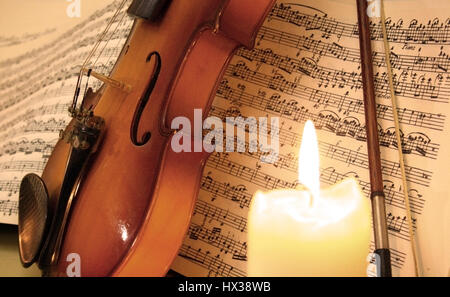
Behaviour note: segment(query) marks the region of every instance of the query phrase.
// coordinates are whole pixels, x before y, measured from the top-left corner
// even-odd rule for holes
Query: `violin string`
[[[96,43],[81,67],[77,82],[76,89],[72,106],[72,109],[75,110],[77,102],[78,97],[80,92],[80,87],[82,82],[83,74],[85,68],[87,64],[97,49],[100,43],[104,38],[109,30],[111,26],[119,12],[123,7],[123,5],[126,1],[127,0],[123,0],[123,1],[119,6],[115,13],[108,23],[105,29],[102,33],[98,39]]]
[[[406,172],[405,168],[401,137],[400,136],[400,127],[398,115],[397,104],[393,79],[393,74],[392,66],[390,58],[390,50],[389,43],[387,39],[386,21],[384,5],[384,0],[381,1],[381,24],[383,36],[385,56],[386,63],[389,83],[392,106],[392,110],[395,126],[396,139],[398,144],[398,148],[399,162],[401,170],[403,189],[406,213],[407,218],[408,222],[408,229],[411,246],[413,257],[415,272],[415,276],[420,276],[418,264],[417,250],[414,233],[413,229],[409,196],[408,186],[406,178]]]
[[[80,70],[77,81],[76,88],[72,105],[72,110],[75,110],[79,93],[80,93],[80,88],[82,81],[83,74],[85,70],[84,70],[86,66],[96,51],[101,42],[105,37],[110,28],[127,1],[128,0],[123,0],[116,11],[113,16],[108,23],[105,29],[100,36],[93,48],[84,62]]]
[[[121,26],[125,23],[127,19],[126,16],[128,14],[124,14],[122,17],[121,23],[122,22]],[[121,40],[119,37],[116,41],[115,48],[119,48],[120,42],[121,44]],[[112,53],[108,58],[107,63],[106,61],[107,65],[113,56]],[[130,32],[132,27],[133,26],[130,26],[126,29],[128,29],[128,32]],[[112,67],[111,72],[113,69]]]
[[[95,66],[98,62],[99,59],[102,55],[108,44],[114,35],[117,31],[120,26],[123,22],[126,15],[126,13],[122,11],[123,5],[121,9],[120,7],[120,11],[122,12],[122,16],[120,20],[121,21],[118,21],[116,26],[114,30],[111,32],[110,36],[107,40],[103,46],[96,59],[92,65],[94,65],[91,67],[95,67]],[[108,64],[110,60],[112,55],[111,54],[106,62],[106,64]],[[123,1],[126,2],[127,2],[127,0]]]
[[[115,48],[119,48],[120,44],[122,41],[119,37],[116,41],[116,43],[114,47]],[[113,56],[112,53],[108,58],[108,59],[106,63],[110,63],[109,62]],[[122,22],[125,23],[126,21],[125,15],[127,14],[124,14],[122,18]],[[130,25],[128,28],[128,32],[131,32],[131,28],[134,26]],[[135,22],[131,22],[132,25]],[[112,71],[114,68],[111,69],[111,70]]]
[[[87,93],[89,83],[90,75],[90,70],[87,75],[86,83],[85,85],[83,98],[85,98]]]
[[[128,1],[127,0],[123,0],[120,4],[118,8],[113,16],[110,20],[102,34],[101,34],[94,47],[86,59],[84,63],[82,68],[84,68],[88,63],[96,51],[100,44],[103,40],[107,34],[110,28],[116,19],[120,12],[123,8],[124,4]],[[83,69],[80,71],[83,72]],[[112,36],[111,34],[110,39]]]
[[[119,8],[119,10],[122,14],[120,21],[118,21],[116,26],[114,30],[111,32],[109,37],[106,41],[102,48],[97,56],[96,60],[91,64],[90,68],[93,69],[95,68],[106,47],[122,23],[126,14],[122,11],[123,9],[123,3],[127,2],[129,0],[124,0]],[[89,80],[90,76],[88,75],[84,91],[84,96],[85,94],[86,96],[89,85]],[[108,69],[106,65],[108,64],[113,54],[111,54],[106,62],[103,66],[104,70]],[[99,69],[98,72],[102,72]],[[114,23],[115,19],[115,17],[113,21]],[[109,75],[109,72],[108,74],[105,75]]]

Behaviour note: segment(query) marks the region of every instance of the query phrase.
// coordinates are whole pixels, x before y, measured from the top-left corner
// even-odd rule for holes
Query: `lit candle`
[[[346,179],[341,182],[326,189],[320,189],[319,155],[314,125],[309,120],[305,125],[299,159],[299,181],[305,188],[301,190],[277,190],[266,193],[257,192],[253,198],[249,214],[248,245],[248,276],[365,276],[367,265],[366,258],[368,254],[371,229],[370,221],[371,217],[369,199],[363,196],[356,180],[352,178]]]

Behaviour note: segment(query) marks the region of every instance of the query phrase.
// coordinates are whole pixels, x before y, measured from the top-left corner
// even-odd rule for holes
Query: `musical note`
[[[222,229],[215,227],[211,229],[192,223],[189,228],[187,236],[191,239],[196,240],[200,240],[218,248],[221,253],[225,254],[230,254],[242,261],[246,261],[247,246],[247,242],[241,242],[237,240],[232,237],[222,234]]]
[[[271,96],[267,98],[267,93],[260,91],[260,93],[255,95],[241,91],[238,96],[235,89],[229,86],[227,79],[224,79],[219,86],[217,93],[218,97],[231,101],[233,105],[246,106],[252,106],[264,111],[270,111],[279,113],[285,115],[290,115],[297,110],[298,101],[283,99],[281,95],[275,93]],[[362,115],[364,113],[362,100],[351,98],[347,96],[342,96],[316,90],[307,87],[297,86],[301,91],[296,98],[309,101],[314,103],[313,109],[332,107],[336,109],[338,113],[342,113],[345,116],[349,116],[353,113],[358,113]],[[398,112],[401,123],[424,128],[441,131],[443,130],[446,115],[429,113],[405,108],[398,108]],[[393,121],[392,107],[381,104],[377,104],[377,112],[378,118]]]
[[[183,244],[179,252],[179,256],[193,261],[203,267],[208,270],[208,276],[238,277],[242,277],[246,276],[245,271],[241,270],[224,262],[218,257],[214,257],[210,256],[210,253],[206,252],[205,253],[200,249],[195,250],[190,246]]]
[[[214,201],[218,197],[224,198],[237,203],[240,208],[249,207],[251,201],[252,195],[249,194],[245,185],[232,185],[229,183],[220,183],[216,181],[208,174],[202,177],[201,189],[206,191],[212,194],[211,200]],[[251,178],[254,179],[254,177]]]
[[[7,155],[12,156],[22,153],[28,155],[35,153],[41,153],[43,160],[49,157],[52,151],[57,139],[46,141],[41,138],[32,139],[30,140],[26,138],[22,138],[17,141],[12,141],[7,143],[0,148],[0,158]]]
[[[328,34],[336,35],[340,38],[343,37],[358,38],[358,34],[357,25],[338,21],[329,17],[325,14],[320,15],[317,12],[312,15],[305,12],[307,10],[311,10],[310,6],[293,3],[288,5],[280,3],[275,5],[270,14],[270,18],[297,26],[304,27],[306,31],[313,30],[323,31]],[[442,21],[437,18],[426,23],[421,23],[416,19],[411,20],[408,27],[404,24],[403,20],[395,23],[391,18],[387,18],[386,23],[388,34],[387,38],[389,42],[397,43],[401,43],[440,44],[450,44],[450,34],[448,31],[450,28],[450,20]],[[370,22],[371,37],[375,40],[382,40],[380,24],[376,23]]]
[[[203,201],[199,201],[196,205],[194,211],[194,215],[199,215],[203,216],[204,220],[210,222],[213,220],[219,223],[223,226],[223,225],[227,225],[241,232],[247,231],[247,220],[240,216],[222,208],[217,207],[209,203]]]
[[[316,61],[306,58],[298,59],[273,53],[271,50],[258,50],[250,51],[247,49],[240,49],[237,54],[251,61],[257,61],[277,68],[290,74],[294,73],[305,74],[310,77],[318,80],[317,86],[327,88],[337,88],[342,89],[347,87],[351,90],[356,91],[362,89],[361,75],[360,71],[356,72],[354,71],[348,72],[318,65]],[[447,103],[448,99],[443,98],[448,97],[450,89],[440,85],[449,85],[448,78],[440,74],[427,76],[425,75],[419,76],[415,69],[400,64],[401,69],[409,69],[401,73],[405,79],[401,81],[397,79],[397,73],[394,77],[397,93],[402,96],[415,99],[419,98]],[[385,87],[388,83],[387,78],[387,72],[376,72],[374,76],[375,87],[378,97],[389,98],[389,90]],[[239,73],[244,74],[244,70],[239,68],[239,72],[233,72],[234,77]],[[244,76],[245,80],[252,81],[253,76]],[[240,67],[244,64],[237,64],[236,67]]]
[[[17,215],[18,211],[18,203],[17,201],[5,200],[0,200],[0,214],[2,214],[4,216],[8,216]]]
[[[445,79],[440,76],[433,78],[404,71],[400,75],[394,74],[394,82],[396,94],[408,98],[435,102],[448,103],[450,99],[450,88],[444,87],[450,84],[450,79],[447,75]],[[231,64],[226,72],[227,76],[234,77],[261,86],[290,95],[295,95],[299,92],[297,89],[299,82],[286,79],[285,75],[275,72],[275,74],[266,74],[249,68],[245,62],[240,61],[235,64]],[[346,88],[354,92],[362,89],[362,83],[358,78],[361,73],[353,72],[347,72],[340,70],[334,70],[330,68],[309,66],[310,69],[303,69],[298,73],[304,73],[311,78],[316,79],[316,83],[319,88],[326,89],[332,89],[337,88],[342,89]],[[386,73],[376,73],[374,77],[377,96],[383,98],[390,98],[390,92],[387,86],[387,78]]]
[[[362,142],[366,141],[365,127],[358,119],[351,117],[340,118],[334,111],[324,110],[318,113],[311,113],[308,108],[295,106],[295,112],[291,114],[278,112],[274,109],[270,109],[274,113],[282,114],[285,119],[292,119],[296,122],[303,122],[308,119],[314,120],[316,130],[322,130],[333,133],[337,136],[350,138]],[[402,134],[401,137],[403,144],[404,154],[411,154],[432,159],[436,159],[440,145],[431,141],[425,134],[417,132],[412,132],[407,135]],[[282,145],[289,145],[295,147],[299,147],[301,139],[300,134],[284,129],[280,128],[279,138]],[[397,150],[396,137],[392,128],[384,129],[380,128],[380,145],[393,150]],[[245,116],[236,108],[225,110],[219,107],[214,107],[209,114],[224,119],[235,115],[237,110],[240,117]]]
[[[396,237],[408,241],[410,240],[408,230],[407,222],[406,220],[406,216],[395,216],[390,211],[387,215],[387,219],[386,220],[388,228],[389,233]],[[413,223],[413,229],[415,232],[416,228],[416,225],[417,219],[412,219]]]

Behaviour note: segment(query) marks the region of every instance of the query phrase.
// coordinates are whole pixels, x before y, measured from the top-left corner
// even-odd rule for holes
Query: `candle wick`
[[[314,204],[314,196],[312,192],[312,190],[311,192],[308,188],[308,192],[310,197],[309,203],[309,207],[312,208]]]

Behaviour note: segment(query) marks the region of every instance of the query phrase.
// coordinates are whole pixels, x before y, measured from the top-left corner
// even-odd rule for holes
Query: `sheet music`
[[[297,157],[304,123],[308,118],[314,121],[317,129],[321,159],[321,186],[329,186],[346,177],[353,176],[357,178],[364,193],[369,196],[369,182],[360,61],[356,6],[355,1],[279,0],[258,34],[256,48],[252,50],[240,49],[232,60],[221,83],[210,114],[224,119],[228,116],[277,116],[281,119],[279,160],[273,164],[261,164],[259,153],[213,153],[205,167],[198,199],[190,227],[179,254],[172,268],[182,274],[200,276],[246,276],[246,251],[247,214],[253,194],[256,190],[268,191],[279,188],[295,188],[297,184]],[[450,91],[450,20],[446,13],[450,7],[449,1],[385,1],[388,36],[390,42],[396,92],[399,102],[399,113],[412,213],[421,263],[425,275],[447,275],[450,270],[450,238],[448,172],[449,128],[448,123]],[[373,39],[375,78],[383,171],[387,208],[387,220],[392,257],[393,275],[398,276],[414,275],[413,262],[409,240],[388,81],[379,19],[372,19],[371,29]]]
[[[365,194],[369,193],[364,123],[355,0],[280,0],[260,30],[255,51],[241,49],[236,53],[219,88],[211,114],[223,118],[228,115],[259,116],[279,116],[281,120],[279,160],[272,165],[261,163],[259,153],[216,153],[211,156],[204,171],[199,198],[187,236],[172,269],[189,276],[246,276],[246,249],[247,214],[254,191],[293,187],[297,185],[297,157],[304,121],[314,119],[318,133],[321,158],[321,182],[324,187],[349,176],[357,177]],[[387,1],[386,8],[391,52],[405,153],[413,219],[425,275],[448,275],[450,259],[449,193],[446,188],[449,159],[449,114],[450,20],[446,14],[450,6],[449,1]],[[67,109],[72,97],[79,68],[120,1],[104,0],[104,7],[80,23],[61,32],[53,27],[27,34],[14,36],[0,36],[0,188],[0,223],[17,224],[18,186],[23,175],[30,172],[41,173],[62,128],[69,120]],[[382,159],[387,205],[387,221],[389,228],[394,275],[412,275],[412,264],[393,124],[380,27],[375,18],[373,23],[375,76],[377,89]],[[132,21],[121,15],[112,27],[116,33],[106,46],[95,70],[106,74],[112,67],[128,34]],[[16,48],[27,48],[27,52],[11,56]],[[17,45],[33,43],[33,48]],[[91,86],[98,87],[98,83],[91,79]]]
[[[25,174],[33,172],[41,174],[59,136],[59,131],[65,127],[70,119],[68,109],[73,97],[78,74],[83,63],[93,46],[122,1],[105,0],[101,9],[74,26],[70,27],[50,42],[41,42],[38,46],[27,48],[28,52],[11,57],[11,47],[47,36],[56,30],[51,29],[35,34],[26,34],[21,37],[0,38],[0,49],[6,54],[0,62],[0,223],[17,224],[18,191],[21,179]],[[99,49],[103,49],[102,53],[94,67],[95,71],[106,74],[112,69],[131,28],[133,21],[126,13],[127,4],[112,25],[105,42],[100,43]],[[94,79],[90,79],[89,87],[98,88],[101,84]],[[65,16],[65,9],[60,12]]]

